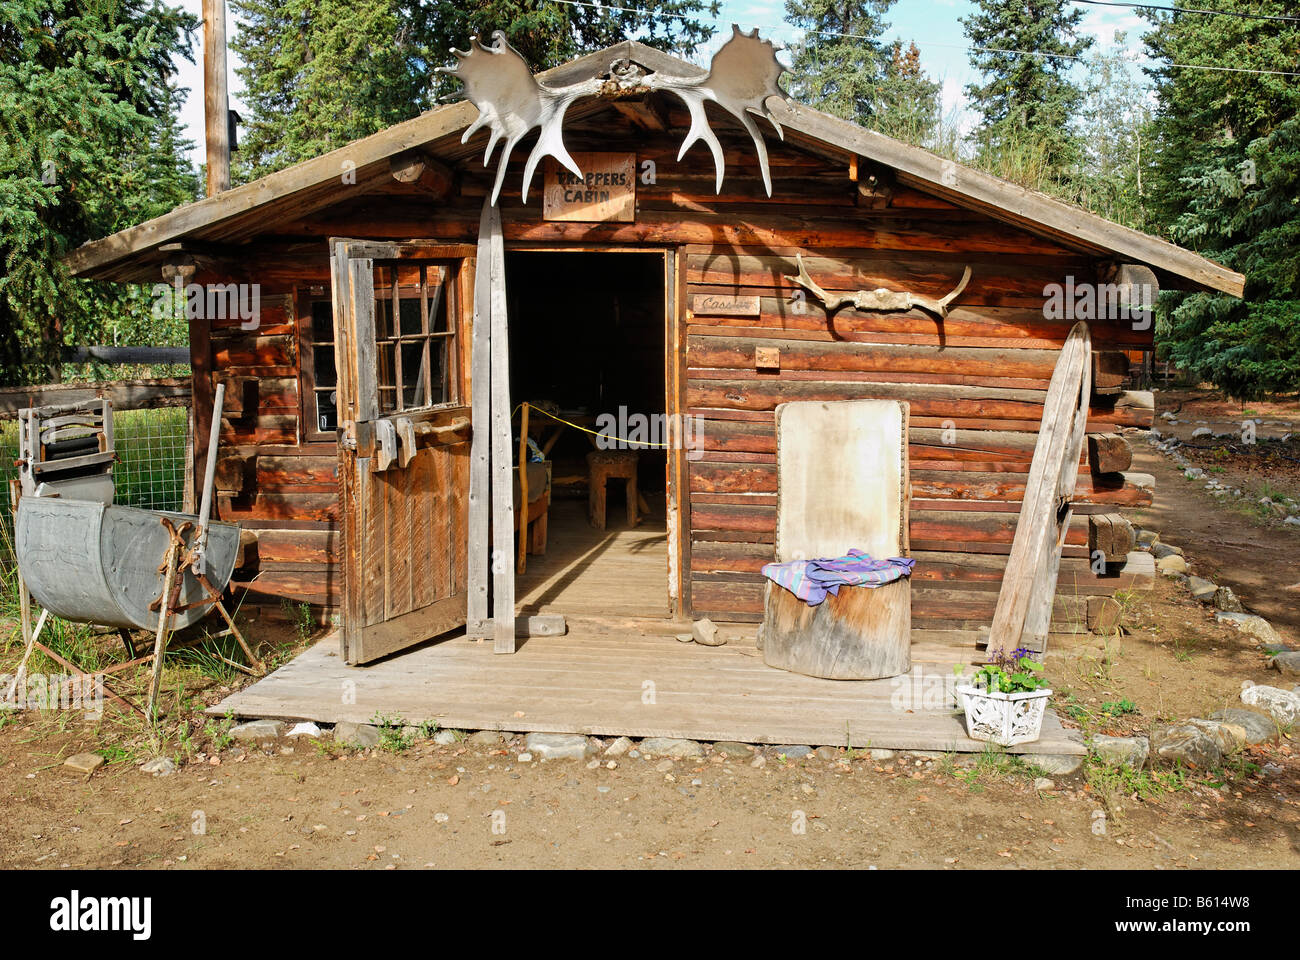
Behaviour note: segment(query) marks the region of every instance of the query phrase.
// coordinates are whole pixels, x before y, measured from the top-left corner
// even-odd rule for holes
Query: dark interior
[[[506,256],[512,407],[525,400],[551,409],[559,417],[589,429],[601,428],[626,438],[640,418],[658,425],[658,435],[642,434],[630,437],[663,443],[662,422],[666,401],[664,374],[665,341],[664,262],[660,253],[512,252]],[[530,416],[530,436],[543,445],[559,430],[547,457],[553,461],[554,497],[587,496],[585,455],[595,448],[589,435],[564,426],[534,410]],[[640,454],[637,481],[653,515],[663,518],[666,452],[659,447],[637,447]],[[610,484],[610,518],[620,517],[623,495],[620,484]],[[613,416],[615,426],[597,420],[603,415]]]

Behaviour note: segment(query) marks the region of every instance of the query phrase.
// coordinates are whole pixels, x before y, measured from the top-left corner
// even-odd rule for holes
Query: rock
[[[1219,587],[1212,582],[1200,577],[1192,576],[1189,580],[1189,588],[1194,599],[1207,604],[1212,603]]]
[[[1268,716],[1254,711],[1237,708],[1229,708],[1209,714],[1211,719],[1230,724],[1242,729],[1247,745],[1273,740],[1277,734],[1277,723]]]
[[[1253,637],[1268,646],[1279,647],[1284,645],[1282,638],[1267,620],[1260,616],[1241,612],[1233,612],[1219,611],[1214,615],[1217,622],[1232,626],[1236,629]]]
[[[720,634],[718,627],[710,620],[706,618],[694,622],[692,629],[692,636],[695,642],[707,646],[719,646],[726,643],[726,638]]]
[[[243,741],[253,741],[279,738],[285,730],[285,725],[282,721],[266,719],[260,719],[233,726],[229,732],[233,739]]]
[[[1216,740],[1222,753],[1226,756],[1238,752],[1247,745],[1247,737],[1245,729],[1239,725],[1228,722],[1211,719],[1192,718],[1186,721],[1186,724],[1198,727]]]
[[[336,724],[334,731],[334,740],[363,749],[377,746],[380,740],[380,732],[378,728],[369,724],[364,724],[347,721],[343,721]]]
[[[669,772],[674,769],[674,763],[672,759],[666,758],[658,763],[655,767],[656,771],[663,773]]]
[[[1094,735],[1091,746],[1095,755],[1105,763],[1112,766],[1126,765],[1138,771],[1146,764],[1150,751],[1149,738],[1140,736],[1130,737],[1117,737],[1101,735]]]
[[[1214,605],[1219,611],[1239,613],[1244,612],[1244,608],[1240,600],[1229,586],[1220,586],[1214,595]]]
[[[1021,759],[1046,773],[1061,776],[1068,775],[1076,772],[1081,768],[1083,761],[1083,756],[1067,755],[1037,754],[1024,754]]]
[[[528,751],[543,759],[585,759],[587,751],[587,738],[579,734],[563,734],[534,732],[527,735],[524,745]]]
[[[63,765],[81,773],[89,775],[105,763],[104,757],[96,753],[88,752],[73,755],[67,758]]]
[[[320,727],[314,722],[307,721],[298,723],[288,730],[286,736],[291,737],[296,737],[305,736],[313,738],[320,738],[322,734]]]
[[[1277,654],[1273,659],[1273,667],[1281,672],[1283,676],[1288,677],[1300,676],[1300,651],[1286,651]]]
[[[1251,685],[1241,692],[1241,702],[1251,706],[1259,706],[1267,710],[1280,724],[1294,724],[1300,717],[1300,694],[1269,685]]]
[[[713,744],[713,752],[716,754],[723,754],[730,758],[741,759],[749,758],[754,752],[750,745],[733,741],[721,741]]]
[[[692,633],[685,633],[681,634],[675,634],[676,638],[679,642],[688,643],[693,642],[695,638]]]
[[[1185,573],[1188,568],[1186,560],[1181,556],[1177,554],[1168,554],[1157,561],[1156,567],[1159,572],[1167,576],[1172,576]]]
[[[438,730],[432,738],[434,743],[438,745],[448,746],[457,743],[457,738],[455,732],[451,730]]]
[[[840,755],[838,749],[830,746],[818,746],[814,752],[817,758],[827,762],[831,762],[839,759]]]
[[[1037,791],[1049,791],[1054,789],[1055,785],[1054,781],[1048,778],[1036,778],[1033,783],[1033,788]]]
[[[517,757],[518,762],[523,763],[531,763],[533,759],[532,754],[527,752],[521,752]]]
[[[874,748],[870,750],[870,757],[873,761],[882,762],[894,759],[896,755],[895,751],[888,749]]]
[[[141,772],[160,777],[166,777],[176,772],[176,765],[171,759],[164,757],[158,757],[144,763],[140,768]]]
[[[1168,422],[1176,422],[1177,419],[1174,413],[1169,411],[1165,411],[1160,414],[1160,417]]]
[[[623,756],[631,750],[633,745],[631,740],[627,736],[623,736],[616,739],[607,746],[602,755],[610,758],[614,758]]]
[[[1212,436],[1213,432],[1209,427],[1198,427],[1193,430],[1191,436],[1192,439],[1198,439],[1202,437],[1208,437]]]
[[[1213,767],[1222,762],[1223,752],[1218,738],[1200,726],[1188,722],[1159,728],[1155,732],[1154,744],[1156,756],[1172,763],[1190,764],[1199,767]]]
[[[469,736],[467,742],[474,746],[494,747],[504,743],[507,739],[505,734],[500,731],[488,730],[480,730]]]
[[[783,756],[788,760],[795,760],[802,759],[808,756],[813,752],[811,747],[806,745],[783,745],[772,748],[774,755]]]
[[[1300,516],[1287,516],[1283,521],[1284,524],[1295,526],[1300,526]]]
[[[1170,556],[1183,556],[1183,552],[1182,548],[1161,542],[1157,542],[1153,546],[1151,551],[1154,557],[1158,560]]]
[[[1139,549],[1150,551],[1153,547],[1155,543],[1159,541],[1159,534],[1153,531],[1139,528],[1136,532],[1136,544]]]
[[[701,757],[704,753],[702,746],[697,742],[692,740],[665,738],[647,738],[642,741],[639,748],[642,753],[648,756],[667,757],[676,758]]]

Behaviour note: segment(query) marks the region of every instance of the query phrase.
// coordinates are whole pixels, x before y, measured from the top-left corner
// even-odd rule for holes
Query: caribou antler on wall
[[[549,154],[580,178],[583,174],[563,145],[562,126],[566,110],[579,97],[599,95],[608,82],[598,77],[559,87],[544,85],[533,76],[522,56],[507,41],[502,31],[493,31],[491,44],[484,44],[474,37],[469,51],[451,50],[458,60],[453,66],[438,69],[462,79],[468,97],[479,110],[479,115],[463,134],[462,143],[484,125],[491,131],[483,162],[487,166],[497,142],[505,140],[498,164],[491,202],[497,201],[509,158],[516,144],[535,127],[542,130],[525,166],[522,195],[526,203],[530,182],[540,160]],[[734,24],[732,37],[715,53],[708,74],[696,77],[678,77],[654,72],[639,79],[643,89],[671,91],[687,105],[692,122],[678,154],[679,160],[697,140],[703,140],[712,152],[716,173],[716,189],[720,192],[725,171],[722,147],[708,122],[704,104],[710,100],[739,120],[754,141],[767,194],[771,196],[771,181],[766,147],[751,112],[766,117],[783,140],[783,130],[765,105],[769,97],[785,97],[776,82],[784,70],[771,43],[758,38],[757,29],[746,35]]]
[[[936,300],[932,298],[880,288],[869,291],[861,290],[852,295],[833,297],[809,278],[800,253],[797,257],[799,272],[797,276],[787,276],[786,279],[801,286],[823,303],[828,313],[833,313],[849,303],[861,311],[891,312],[905,312],[915,308],[924,310],[941,319],[947,318],[949,304],[965,289],[972,275],[971,267],[966,265],[961,279],[953,290],[941,299]]]

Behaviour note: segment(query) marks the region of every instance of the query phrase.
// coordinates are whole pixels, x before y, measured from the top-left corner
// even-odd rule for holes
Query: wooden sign
[[[546,159],[543,199],[543,219],[553,221],[604,222],[632,222],[635,218],[635,155],[630,153],[576,152],[571,155],[584,174],[581,179],[550,157]]]
[[[712,316],[758,316],[760,312],[759,296],[729,296],[709,294],[698,294],[693,296],[692,305],[692,312],[697,315]]]

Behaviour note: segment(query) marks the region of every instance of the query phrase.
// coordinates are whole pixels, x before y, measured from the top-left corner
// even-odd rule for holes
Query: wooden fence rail
[[[110,400],[116,410],[133,410],[180,406],[189,406],[191,401],[191,382],[189,377],[60,384],[53,384],[0,388],[0,421],[16,418],[19,409],[50,404],[80,402],[102,396]]]

